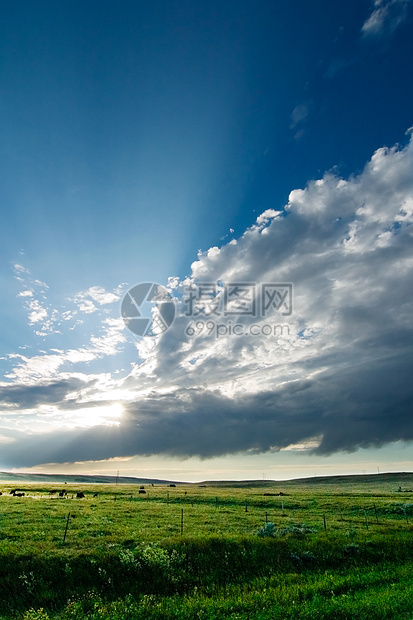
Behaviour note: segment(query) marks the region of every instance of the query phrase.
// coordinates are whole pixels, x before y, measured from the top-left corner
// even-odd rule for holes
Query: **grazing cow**
[[[17,497],[21,497],[25,496],[25,494],[23,491],[22,493],[18,492],[16,493],[14,493],[13,496]]]
[[[2,492],[0,492],[0,497],[2,494]]]
[[[77,492],[76,497],[77,498],[85,498],[85,496],[83,492]]]
[[[94,493],[93,496],[95,498],[99,497],[98,496],[98,493]]]
[[[14,495],[16,492],[16,490],[11,490],[10,493],[10,495]]]
[[[146,493],[145,489],[141,488],[139,490],[139,494],[146,494]]]
[[[60,491],[59,492],[59,497],[63,497],[67,495],[67,492],[63,490],[62,490]]]
[[[169,483],[169,487],[176,487],[176,484],[172,484],[174,483],[170,484]]]

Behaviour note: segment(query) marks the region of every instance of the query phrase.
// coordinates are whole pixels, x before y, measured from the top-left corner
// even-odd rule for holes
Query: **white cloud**
[[[21,292],[16,296],[21,297],[33,297],[34,294],[32,290],[25,290]]]
[[[59,311],[53,308],[47,302],[46,293],[49,288],[45,282],[33,278],[30,270],[20,264],[16,263],[13,266],[14,273],[16,280],[20,282],[24,289],[18,293],[17,297],[22,298],[24,307],[27,310],[29,326],[34,327],[34,333],[40,337],[44,337],[53,333],[58,333],[56,326],[60,318]]]
[[[48,318],[48,314],[46,309],[42,306],[38,300],[33,300],[28,306],[30,311],[29,312],[29,324],[32,325],[39,322],[44,322]]]
[[[18,364],[9,372],[5,375],[7,379],[24,383],[28,385],[42,381],[55,379],[61,377],[62,369],[66,364],[76,364],[88,362],[117,354],[125,340],[125,330],[122,318],[112,318],[106,317],[101,323],[101,332],[99,336],[91,335],[88,344],[76,349],[69,349],[63,350],[51,349],[51,353],[45,353],[30,357],[19,354],[9,354],[9,359],[19,359]],[[63,374],[66,379],[68,375],[67,370]]]
[[[289,445],[284,448],[280,449],[283,451],[302,452],[303,452],[311,450],[320,446],[320,439],[314,438],[316,439],[309,440],[305,442],[294,444]]]
[[[36,279],[34,281],[34,285],[43,289],[49,289],[49,286],[44,282],[40,280]]]
[[[67,300],[75,306],[69,309],[66,307],[54,308],[48,300],[50,288],[44,281],[33,278],[30,270],[16,262],[13,266],[15,277],[23,286],[23,290],[18,293],[17,297],[22,298],[28,314],[28,324],[35,327],[34,333],[38,336],[43,337],[61,333],[61,327],[63,323],[75,320],[73,325],[68,328],[72,330],[83,321],[78,315],[89,315],[101,312],[101,306],[105,306],[119,301],[124,284],[119,285],[111,292],[99,286],[93,286],[86,290],[80,292],[72,299]]]
[[[114,294],[116,293],[106,291],[103,287],[95,286],[90,288],[89,288],[87,292],[91,298],[101,305],[110,304],[119,301],[120,297],[119,294]]]
[[[13,267],[15,274],[30,274],[30,271],[22,265],[18,263],[14,263],[13,266]]]
[[[76,303],[79,311],[86,314],[90,314],[96,312],[98,309],[92,301],[87,299],[81,299],[78,297],[75,298],[75,303]]]
[[[283,213],[280,211],[276,211],[272,209],[268,209],[256,218],[256,224],[259,226],[265,226],[273,219],[281,215]]]
[[[97,286],[93,286],[88,289],[80,292],[75,296],[74,301],[77,305],[80,311],[88,314],[96,311],[98,307],[92,302],[96,302],[100,306],[114,303],[120,300],[120,292],[119,287],[112,292],[106,291],[103,287]]]
[[[363,36],[380,36],[384,34],[391,34],[405,20],[411,0],[374,0],[373,5],[373,11],[364,23],[362,27],[362,32]]]

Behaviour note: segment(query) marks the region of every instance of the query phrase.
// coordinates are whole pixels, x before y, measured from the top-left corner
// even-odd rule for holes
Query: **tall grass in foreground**
[[[80,599],[70,601],[60,613],[49,614],[43,610],[29,611],[24,616],[24,620],[64,620],[89,618],[93,620],[158,620],[179,619],[183,620],[228,618],[233,620],[320,619],[333,618],[350,620],[359,619],[374,620],[391,618],[406,619],[413,618],[411,577],[413,565],[409,564],[402,567],[382,566],[362,570],[354,568],[344,573],[340,571],[329,571],[313,574],[274,575],[254,580],[247,584],[232,585],[215,589],[211,592],[194,590],[186,595],[161,596],[157,595],[126,596],[123,600],[108,602],[92,591]]]
[[[214,538],[177,540],[166,545],[142,544],[132,549],[119,549],[108,555],[78,556],[70,558],[55,556],[10,558],[6,564],[2,563],[1,578],[2,586],[0,604],[2,619],[19,618],[26,620],[141,619],[150,620],[173,619],[220,618],[261,620],[299,618],[369,618],[413,618],[413,539],[409,530],[402,535],[388,541],[353,537],[352,543],[340,536],[330,538],[323,534],[308,534],[266,539],[254,538],[238,539]]]

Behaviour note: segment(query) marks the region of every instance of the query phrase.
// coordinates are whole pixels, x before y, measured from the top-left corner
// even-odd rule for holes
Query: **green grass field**
[[[25,493],[24,497],[12,497],[9,490],[16,489],[16,482],[1,482],[0,511],[0,618],[29,620],[101,618],[106,619],[210,619],[221,618],[262,620],[291,618],[413,618],[413,475],[406,474],[320,479],[248,485],[145,485],[145,494],[139,493],[139,485],[75,484],[18,483],[18,490]],[[63,498],[49,491],[63,489],[68,493]],[[77,491],[83,491],[86,498],[76,499]]]

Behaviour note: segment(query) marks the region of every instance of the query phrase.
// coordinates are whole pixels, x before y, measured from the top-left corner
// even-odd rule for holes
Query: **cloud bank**
[[[239,239],[199,254],[184,282],[171,277],[170,290],[176,299],[177,317],[172,326],[159,337],[137,341],[117,324],[106,327],[114,342],[89,344],[88,353],[109,359],[128,338],[135,343],[139,355],[130,372],[119,379],[111,372],[89,374],[63,371],[61,365],[49,366],[42,377],[39,356],[20,358],[16,369],[0,387],[4,443],[1,450],[2,467],[26,467],[41,463],[98,460],[122,456],[164,454],[182,457],[199,456],[204,458],[241,452],[275,451],[307,441],[319,455],[380,445],[396,440],[413,440],[413,384],[411,380],[413,365],[413,145],[411,140],[405,147],[379,148],[360,174],[344,179],[330,172],[301,189],[293,190],[284,209],[265,211]],[[287,316],[274,306],[266,316],[242,313],[227,315],[216,310],[229,284],[256,284],[257,304],[261,283],[293,283],[293,313]],[[109,408],[121,402],[123,415],[85,429],[78,426],[36,431],[24,427],[24,416],[59,416],[77,408],[92,412],[99,404]],[[216,284],[216,288],[198,309],[197,317],[186,317],[188,291],[198,283]],[[115,299],[93,286],[87,293],[97,304],[110,304]],[[30,387],[27,380],[33,367],[37,373]],[[237,335],[228,328],[236,324],[241,326]],[[54,355],[67,360],[67,350]],[[78,295],[79,306],[86,296]]]

